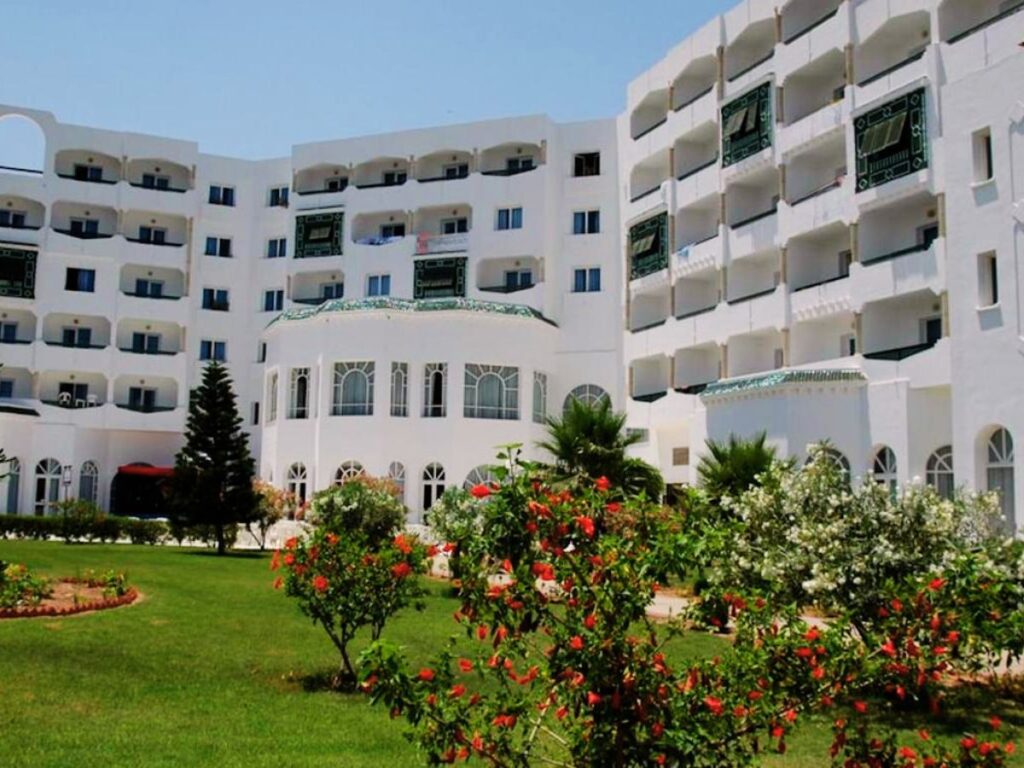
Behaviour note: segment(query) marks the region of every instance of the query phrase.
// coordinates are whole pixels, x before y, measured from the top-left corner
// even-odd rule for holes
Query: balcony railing
[[[304,196],[318,194],[341,193],[350,186],[347,184],[335,189],[331,189],[325,186],[325,187],[315,189],[297,190],[294,193],[300,196]]]
[[[879,80],[911,63],[920,59],[924,56],[925,50],[922,50],[902,60],[864,80],[857,83],[857,87],[863,87]]]
[[[175,410],[175,406],[158,406],[154,405],[150,406],[138,404],[122,403],[116,403],[116,407],[140,413],[152,413],[169,412]]]
[[[54,228],[55,232],[80,239],[105,239],[114,237],[114,233],[109,233],[97,232],[93,233],[85,232],[77,232],[67,229]]]
[[[172,247],[181,247],[183,243],[170,242],[168,241],[160,242],[153,240],[149,240],[137,238],[125,237],[125,240],[132,243],[148,245]]]
[[[769,209],[742,220],[729,225],[731,229],[738,229],[769,217],[777,213],[777,206],[774,206]]]
[[[25,345],[30,344],[34,341],[31,339],[6,339],[0,338],[0,344],[6,344]]]
[[[691,395],[699,395],[711,384],[715,382],[713,381],[703,383],[693,384],[675,388],[675,391],[682,394]]]
[[[133,354],[154,355],[163,356],[171,356],[179,354],[179,351],[165,350],[136,349],[129,347],[125,348],[123,347],[118,349],[121,352]]]
[[[667,390],[643,394],[636,394],[632,395],[632,400],[639,402],[652,403],[666,396],[667,394]]]
[[[792,35],[788,38],[784,39],[784,44],[789,44],[804,36],[820,26],[824,24],[832,18],[837,15],[839,9],[837,8]]]
[[[0,223],[0,228],[19,230],[36,231],[40,230],[42,226],[33,226],[25,224],[18,224],[10,223],[4,224]]]
[[[333,300],[331,298],[323,297],[308,297],[304,298],[294,298],[290,300],[295,303],[312,306],[317,306],[327,301]]]
[[[708,86],[708,87],[674,108],[677,112],[694,103],[710,93],[711,93],[714,88],[714,83]]]
[[[802,203],[824,194],[832,190],[840,187],[845,177],[841,176],[830,182],[805,194],[789,203],[792,208]]]
[[[487,170],[481,171],[481,175],[488,176],[512,176],[533,171],[540,167],[537,165],[533,165],[533,166],[522,168]]]
[[[696,167],[684,171],[679,175],[677,177],[677,181],[681,181],[699,173],[704,170],[717,164],[719,160],[719,156],[717,154],[708,161]]]
[[[718,304],[716,301],[716,303],[693,310],[686,311],[675,315],[676,320],[682,320],[711,312],[717,308]]]
[[[407,179],[402,181],[384,182],[385,181],[366,184],[357,184],[355,185],[357,189],[368,189],[386,187],[402,186],[409,180]]]
[[[978,32],[987,27],[1024,10],[1024,1],[995,15],[950,38],[947,42],[949,44],[954,44]]]
[[[178,300],[182,298],[181,296],[175,296],[163,294],[157,295],[146,293],[141,293],[122,291],[123,295],[133,297],[160,300]]]
[[[849,277],[849,273],[843,273],[838,275],[822,279],[809,283],[801,285],[792,289],[793,294],[794,293],[830,283],[839,281]]]
[[[5,171],[9,172],[22,173],[34,175],[42,175],[44,170],[36,169],[32,169],[13,166],[0,165],[0,171]]]
[[[863,355],[865,359],[892,361],[899,361],[928,350],[935,346],[936,341],[931,341],[902,347],[867,353]]]
[[[650,188],[630,198],[630,202],[634,203],[658,191],[661,186],[661,181],[657,185]]]
[[[137,188],[148,189],[162,192],[183,193],[187,192],[188,190],[184,188],[178,188],[167,186],[159,186],[137,182],[129,182],[129,186]]]
[[[420,183],[428,183],[442,181],[448,181],[468,178],[468,171],[465,173],[461,173],[454,176],[444,176],[446,175],[431,177],[416,179]]]
[[[662,319],[653,321],[634,328],[630,328],[630,333],[638,333],[664,325],[667,321],[667,317]]]
[[[69,409],[76,409],[97,407],[103,404],[99,400],[97,395],[89,395],[85,398],[74,399],[70,395],[67,397],[60,397],[57,399],[42,399],[41,402],[46,405]]]
[[[61,341],[53,341],[44,339],[44,343],[48,346],[62,347],[72,349],[104,349],[109,345],[105,344],[80,344],[76,343],[72,344]]]
[[[633,140],[638,140],[652,132],[667,122],[667,115],[656,122],[638,133],[632,136]]]
[[[747,66],[747,67],[727,78],[727,82],[732,82],[758,67],[759,66],[773,58],[774,54],[774,49],[762,58]]]
[[[508,294],[531,289],[538,283],[529,283],[531,284],[524,285],[508,286],[504,285],[485,287],[480,287],[479,290],[485,292],[503,293]]]
[[[113,185],[118,183],[117,180],[113,180],[101,178],[96,179],[92,178],[84,178],[78,177],[73,174],[62,174],[58,173],[57,175],[59,178],[79,181],[89,183],[93,183],[109,185]]]
[[[459,233],[443,235],[429,235],[421,232],[416,239],[416,255],[440,254],[465,251],[468,247],[468,233]]]
[[[726,304],[731,305],[741,303],[772,294],[776,291],[777,286],[773,286],[773,287],[737,297],[733,298],[727,299]]]
[[[921,243],[862,261],[862,264],[865,266],[894,259],[903,256],[915,253],[924,252],[930,249],[933,243],[929,242],[927,243]]]

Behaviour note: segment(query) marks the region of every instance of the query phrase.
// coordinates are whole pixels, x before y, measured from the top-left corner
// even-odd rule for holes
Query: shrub
[[[87,570],[82,573],[81,579],[91,586],[102,587],[104,597],[110,598],[122,596],[128,592],[129,587],[124,573],[109,569],[102,572]]]
[[[246,529],[257,542],[260,550],[265,549],[269,529],[276,523],[285,518],[294,519],[298,506],[296,497],[287,491],[277,488],[271,484],[260,481],[255,481],[254,485],[257,501],[257,510],[256,519],[245,523]]]
[[[29,605],[36,605],[51,594],[48,581],[40,577],[34,576],[24,564],[7,564],[0,561],[0,609],[16,608]]]
[[[136,544],[157,544],[166,539],[169,533],[167,524],[158,520],[143,520],[107,515],[100,513],[93,515],[91,510],[83,506],[84,514],[74,514],[68,518],[9,515],[0,516],[0,537],[43,539],[60,536],[68,540],[114,542],[126,537]]]
[[[388,480],[359,475],[340,486],[333,486],[317,493],[312,498],[306,519],[316,526],[337,534],[346,533],[359,534],[371,549],[386,543],[405,522],[406,509],[398,497],[394,483]]]
[[[169,537],[169,528],[165,522],[158,520],[144,520],[126,519],[122,524],[122,535],[127,535],[133,544],[157,545],[161,543]]]
[[[60,522],[61,535],[67,543],[80,540],[86,540],[94,537],[97,522],[103,515],[102,510],[93,502],[80,499],[72,499],[60,502],[55,505],[56,515]]]
[[[0,519],[0,531],[5,537],[10,536],[14,538],[43,540],[52,536],[61,536],[61,522],[58,518],[14,515],[2,515]]]

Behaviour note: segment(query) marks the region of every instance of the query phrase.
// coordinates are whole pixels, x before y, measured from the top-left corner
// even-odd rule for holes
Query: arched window
[[[513,367],[472,364],[467,364],[465,368],[464,393],[464,417],[471,418],[503,419],[510,420],[518,419],[518,368]]]
[[[398,498],[404,501],[405,491],[405,479],[406,473],[404,465],[400,462],[390,462],[388,469],[388,478],[393,482],[396,487]]]
[[[602,388],[596,385],[590,384],[583,384],[573,389],[566,397],[563,406],[563,413],[568,411],[573,400],[576,400],[585,405],[594,406],[598,404],[603,400],[611,401],[608,393]]]
[[[350,480],[365,474],[363,467],[358,461],[346,461],[341,464],[335,473],[334,484],[340,486]]]
[[[463,486],[465,490],[469,490],[477,485],[484,484],[489,485],[498,481],[491,467],[487,465],[481,465],[472,469],[467,476],[464,482]]]
[[[336,363],[334,367],[334,385],[332,415],[373,415],[374,362],[349,362],[347,363]]]
[[[926,464],[926,482],[933,487],[942,498],[951,499],[954,494],[955,486],[953,468],[953,454],[952,447],[947,445],[939,448],[930,455]]]
[[[288,470],[287,485],[287,491],[295,497],[300,504],[305,502],[307,494],[307,472],[303,463],[293,463]]]
[[[1014,496],[1015,492],[1014,479],[1014,449],[1012,437],[1006,428],[999,428],[990,437],[987,445],[986,466],[986,490],[997,493],[1002,514],[1006,523],[1012,528],[1014,521]]]
[[[98,486],[99,472],[96,463],[92,461],[87,461],[83,463],[80,472],[78,497],[82,500],[94,503],[98,503]]]
[[[896,457],[893,451],[887,446],[882,446],[875,453],[872,464],[872,471],[874,480],[889,487],[892,493],[896,493],[897,483],[897,466]]]
[[[2,467],[2,471],[6,472],[6,479],[2,482],[6,483],[6,501],[5,508],[7,514],[14,515],[19,513],[20,478],[21,470],[20,461],[16,458],[11,458],[6,465]]]
[[[25,116],[13,114],[0,117],[0,171],[18,173],[41,173],[45,170],[46,142],[42,129],[31,119]]]
[[[541,372],[535,371],[533,383],[533,422],[542,424],[545,423],[547,416],[547,375]]]
[[[392,362],[391,371],[391,417],[408,417],[408,365],[403,362]]]
[[[442,418],[446,416],[446,395],[447,363],[430,363],[425,366],[424,373],[424,387],[423,416],[430,418]]]
[[[304,419],[309,417],[309,381],[310,369],[304,367],[291,369],[291,374],[288,419]]]
[[[442,465],[435,463],[430,463],[424,470],[422,477],[422,508],[425,513],[437,501],[444,492],[445,488],[445,471]]]
[[[58,502],[62,470],[61,464],[54,458],[45,458],[38,463],[35,470],[36,483],[34,513],[38,516],[44,516],[53,512],[54,505]]]
[[[826,445],[822,447],[822,451],[825,456],[841,474],[845,482],[849,484],[851,477],[851,466],[846,456],[841,452],[830,446]],[[809,456],[804,464],[809,464],[813,461],[813,456]]]

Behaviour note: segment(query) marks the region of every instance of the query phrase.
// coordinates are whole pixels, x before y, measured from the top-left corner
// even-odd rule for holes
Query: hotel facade
[[[62,124],[47,112],[0,106],[0,124],[29,121],[42,137],[38,168],[0,171],[0,446],[16,462],[0,489],[0,511],[45,515],[58,499],[79,495],[123,514],[146,514],[151,478],[165,472],[181,442],[189,395],[208,360],[223,360],[230,370],[261,478],[305,496],[362,471],[395,479],[416,521],[445,488],[484,479],[498,445],[521,442],[536,457],[545,419],[573,399],[610,399],[642,437],[635,452],[660,467],[669,483],[693,483],[705,440],[765,431],[782,453],[804,458],[809,443],[829,439],[837,462],[857,478],[998,490],[1009,525],[1024,507],[1015,441],[1024,436],[1024,100],[1006,87],[1024,80],[1024,3],[1019,0],[747,0],[692,34],[628,87],[626,110],[616,118],[567,124],[527,117],[300,145],[285,159],[249,161],[206,155],[194,143]]]

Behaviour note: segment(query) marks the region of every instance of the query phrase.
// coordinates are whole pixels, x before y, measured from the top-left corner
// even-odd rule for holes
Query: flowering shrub
[[[385,484],[369,479],[359,479],[317,495],[311,506],[316,522],[311,534],[303,540],[290,538],[283,549],[274,553],[270,568],[283,571],[274,583],[276,588],[284,587],[286,595],[297,599],[301,610],[316,624],[322,627],[341,655],[340,669],[334,681],[336,686],[352,686],[357,679],[348,646],[360,630],[368,628],[372,640],[378,640],[387,621],[400,610],[412,604],[422,609],[418,601],[423,593],[416,576],[425,572],[429,550],[417,541],[396,532],[400,518],[394,512],[403,509]]]
[[[257,509],[255,519],[245,523],[246,530],[252,535],[261,550],[265,549],[269,529],[276,523],[283,519],[294,519],[299,506],[298,501],[294,494],[278,488],[269,483],[258,480],[253,483],[257,502]]]
[[[16,608],[37,605],[52,593],[47,579],[34,576],[24,564],[5,563],[0,560],[0,609]]]
[[[101,572],[90,570],[84,571],[78,580],[91,586],[102,588],[104,597],[110,598],[123,596],[129,591],[126,576],[123,572],[119,572],[111,569]]]

